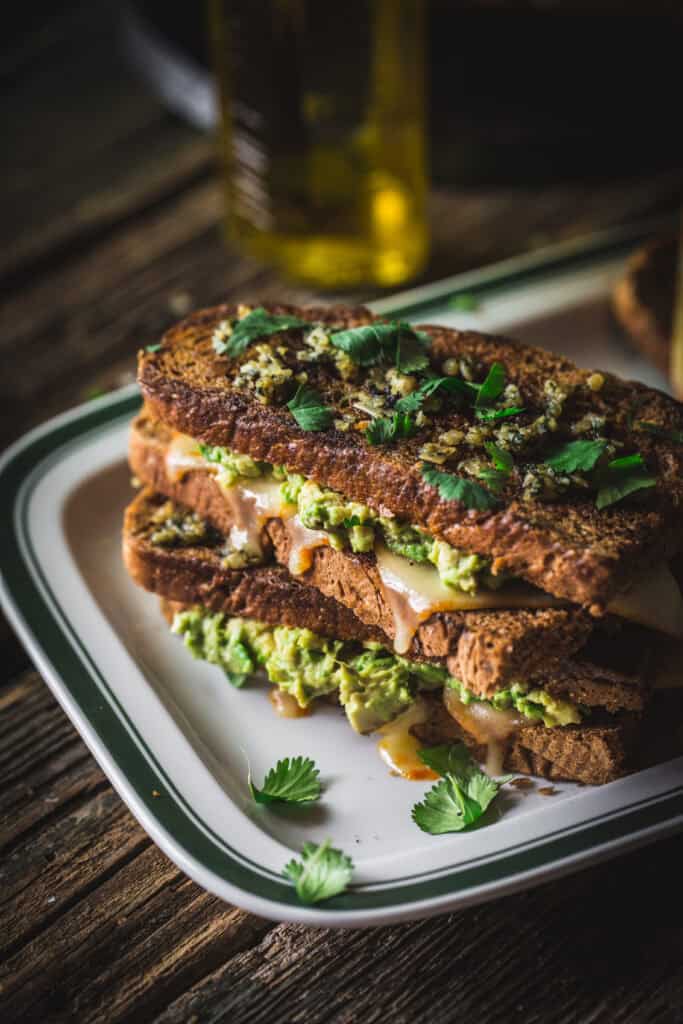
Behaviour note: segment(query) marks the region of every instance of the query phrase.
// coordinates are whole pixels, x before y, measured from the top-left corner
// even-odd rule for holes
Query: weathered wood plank
[[[67,813],[47,822],[39,834],[19,843],[3,862],[0,908],[4,926],[0,934],[0,958],[8,956],[50,923],[56,920],[77,900],[98,886],[125,863],[151,843],[111,788],[107,788],[69,807]]]
[[[683,918],[680,892],[672,892],[669,871],[683,853],[683,838],[677,838],[619,861],[520,895],[437,919],[364,932],[348,933],[281,925],[268,934],[259,945],[232,958],[161,1013],[156,1024],[177,1024],[188,1021],[237,1021],[254,1024],[285,1020],[290,1024],[366,1024],[422,1022],[436,1024],[457,1019],[496,1022],[515,1020],[580,1024],[594,1020],[633,1024],[647,1020],[680,1020],[680,951],[683,946]]]

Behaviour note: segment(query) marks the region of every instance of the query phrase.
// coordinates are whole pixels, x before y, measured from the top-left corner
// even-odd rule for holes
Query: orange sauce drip
[[[282,691],[276,687],[271,689],[268,696],[271,703],[276,713],[280,716],[286,718],[297,718],[309,716],[311,713],[311,708],[302,708],[295,699],[289,694]]]

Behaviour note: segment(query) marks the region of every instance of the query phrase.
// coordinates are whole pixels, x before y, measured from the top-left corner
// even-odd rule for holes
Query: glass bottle
[[[370,284],[393,287],[417,274],[427,255],[424,66],[424,3],[416,0],[210,0],[211,31],[222,117],[221,139],[224,159],[228,233],[256,258],[276,265],[286,274],[318,286],[334,288]]]

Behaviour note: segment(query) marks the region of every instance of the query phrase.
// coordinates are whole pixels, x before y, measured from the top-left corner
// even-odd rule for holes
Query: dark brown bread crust
[[[316,590],[297,582],[281,567],[271,566],[234,571],[223,567],[218,553],[209,548],[166,548],[150,543],[150,520],[154,512],[166,499],[149,491],[142,491],[126,509],[123,534],[123,557],[128,571],[136,583],[148,590],[169,600],[190,604],[201,604],[217,612],[258,620],[273,625],[297,626],[345,640],[372,640],[380,642],[384,639],[381,633],[363,625],[346,607],[323,596]]]
[[[575,781],[598,785],[612,781],[635,767],[639,733],[639,716],[622,712],[614,717],[606,716],[595,724],[548,729],[540,725],[521,726],[509,739],[503,762],[504,771],[540,776],[553,781]],[[483,761],[486,757],[486,748],[461,728],[449,714],[437,697],[427,694],[423,698],[429,703],[429,720],[423,725],[415,726],[412,730],[425,745],[464,741],[477,759]]]
[[[409,655],[418,658],[447,658],[448,670],[476,693],[485,696],[517,679],[546,681],[568,669],[560,664],[583,647],[595,626],[595,620],[581,608],[438,613],[420,626]],[[224,534],[232,525],[231,510],[211,473],[193,469],[178,479],[168,479],[164,454],[171,435],[165,427],[142,414],[136,421],[131,432],[129,454],[132,470],[143,482],[208,519]],[[321,547],[313,552],[312,566],[299,580],[317,588],[321,593],[346,606],[365,624],[380,630],[389,644],[395,633],[393,617],[385,599],[374,557]],[[279,563],[287,566],[291,542],[279,519],[269,520],[262,535]],[[643,702],[637,676],[624,686],[631,699]]]
[[[639,418],[667,427],[680,424],[680,406],[658,391],[605,374],[605,386],[596,394],[585,385],[589,374],[576,368],[570,361],[504,338],[429,326],[435,366],[448,357],[464,354],[487,367],[496,359],[505,365],[509,381],[519,384],[527,402],[540,402],[544,380],[551,378],[563,387],[574,389],[573,406],[576,417],[587,411],[607,414],[614,437],[641,451],[658,475],[658,486],[643,503],[597,511],[591,501],[573,501],[560,504],[522,503],[513,484],[500,511],[478,512],[444,500],[420,476],[418,451],[426,435],[390,447],[372,448],[356,431],[329,430],[315,436],[300,429],[286,408],[260,405],[249,393],[231,387],[230,375],[237,365],[215,355],[210,338],[218,321],[236,317],[236,307],[226,305],[194,314],[167,333],[158,353],[140,352],[139,381],[152,412],[169,425],[209,443],[225,445],[261,460],[283,464],[381,512],[384,508],[410,522],[416,522],[456,546],[494,557],[499,566],[555,594],[598,611],[648,564],[668,557],[681,547],[683,495],[683,451],[639,431],[637,438],[629,433],[630,415],[637,404]],[[368,311],[337,308],[303,310],[287,306],[269,306],[271,312],[288,312],[338,326],[372,322]],[[342,384],[312,363],[311,379],[329,405],[336,404]],[[437,433],[464,425],[461,414],[440,415],[432,426]],[[277,343],[296,345],[297,331],[281,334]]]
[[[672,333],[677,261],[678,257],[678,239],[672,236],[667,238],[655,239],[636,251],[629,260],[626,272],[614,288],[613,301],[615,315],[632,340],[645,356],[668,376]]]
[[[268,623],[304,627],[336,639],[374,641],[390,647],[390,639],[380,629],[362,622],[346,607],[312,587],[294,580],[282,567],[261,567],[244,570],[230,570],[223,567],[219,553],[211,548],[165,548],[151,543],[149,537],[155,528],[152,517],[165,498],[146,489],[127,508],[124,524],[124,559],[131,575],[140,585],[169,600],[204,605],[212,610],[259,619]],[[648,691],[641,677],[599,668],[586,660],[564,661],[546,656],[538,684],[546,686],[553,693],[590,706],[604,707],[612,713],[624,708],[641,709],[645,703]],[[451,616],[436,616],[422,628],[408,655],[412,660],[444,662],[454,675],[453,659],[440,654],[457,628],[447,622]],[[517,661],[520,665],[531,647],[529,634],[516,646],[501,630],[499,642],[488,648],[490,659],[504,658],[507,648],[518,651]],[[483,649],[487,644],[485,621],[469,622],[468,615],[484,620],[490,616],[479,613],[462,613],[459,640],[468,643],[470,631],[480,629],[479,642]]]

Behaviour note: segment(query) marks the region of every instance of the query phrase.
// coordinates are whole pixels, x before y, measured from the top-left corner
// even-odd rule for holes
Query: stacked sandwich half
[[[643,717],[647,715],[653,659],[667,638],[683,635],[683,603],[671,561],[683,544],[683,418],[679,404],[659,392],[600,373],[581,371],[567,360],[507,339],[379,320],[364,310],[220,307],[190,316],[140,355],[139,378],[145,402],[131,433],[130,463],[143,488],[125,514],[124,554],[132,578],[164,599],[164,611],[193,654],[219,665],[238,686],[262,668],[275,688],[284,713],[304,713],[322,699],[338,701],[355,731],[399,737],[388,749],[396,768],[411,775],[411,744],[463,739],[491,768],[603,784],[635,765]]]

